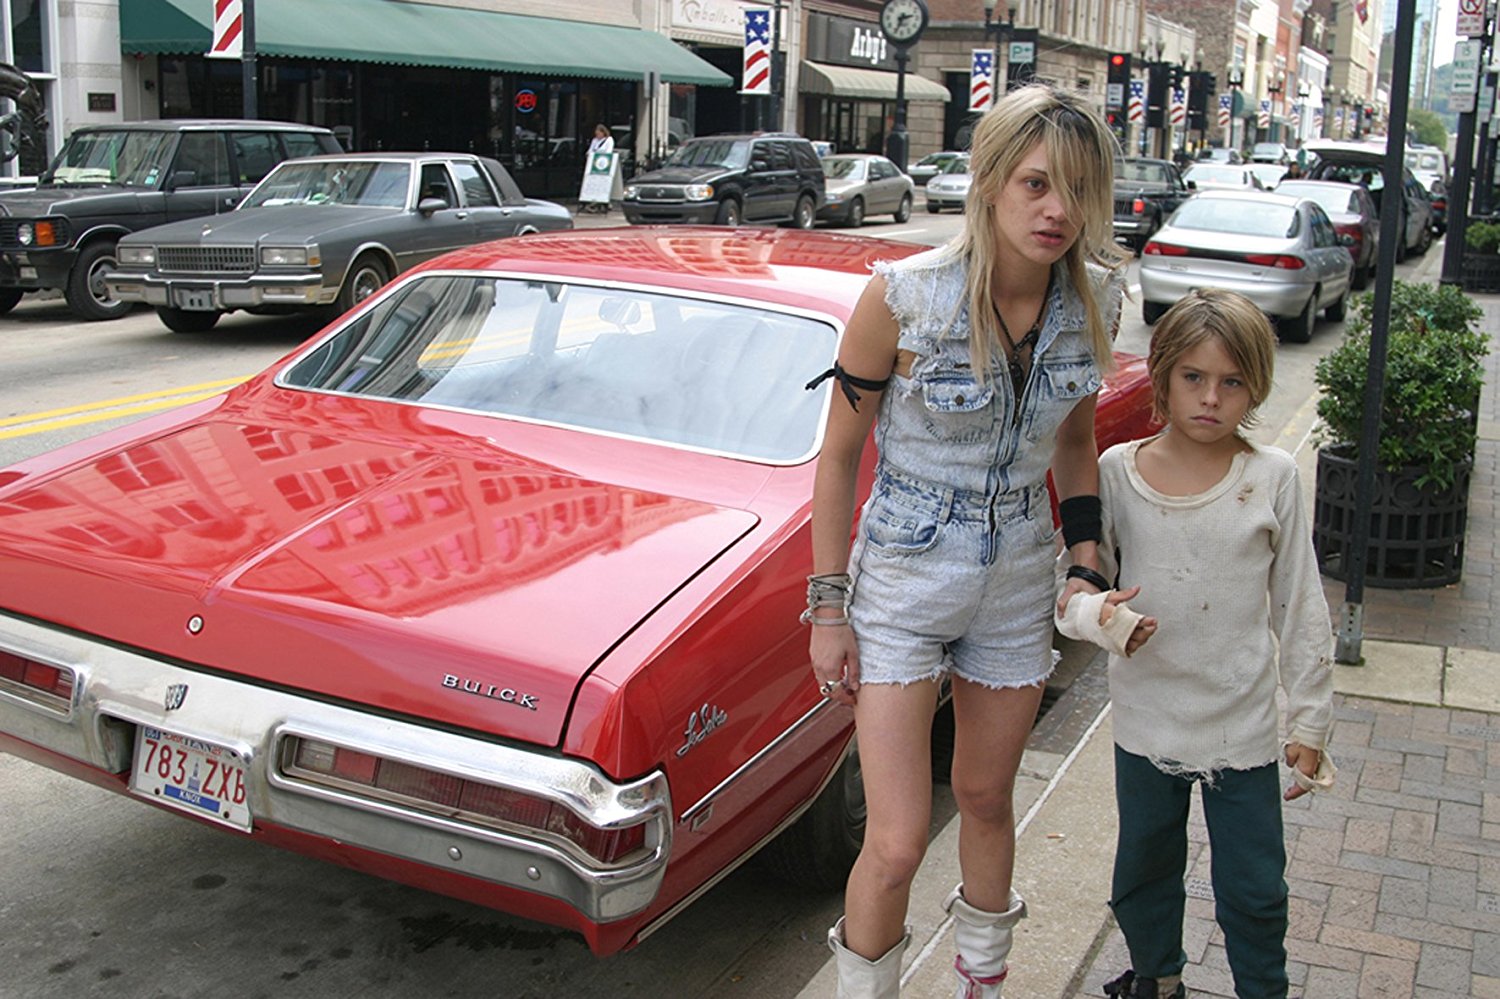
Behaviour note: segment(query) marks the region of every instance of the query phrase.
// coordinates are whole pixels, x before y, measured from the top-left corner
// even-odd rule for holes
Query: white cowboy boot
[[[974,907],[963,899],[961,884],[954,888],[944,903],[944,909],[954,916],[954,933],[958,951],[954,967],[960,979],[954,999],[998,999],[1008,970],[1006,959],[1011,948],[1013,928],[1026,914],[1025,901],[1012,889],[1010,897],[1010,907],[1003,913],[988,912]]]
[[[844,944],[844,917],[840,918],[828,933],[828,945],[835,954],[838,974],[837,999],[896,999],[899,995],[902,956],[910,940],[911,930],[908,926],[901,940],[878,959],[871,961],[848,949]]]

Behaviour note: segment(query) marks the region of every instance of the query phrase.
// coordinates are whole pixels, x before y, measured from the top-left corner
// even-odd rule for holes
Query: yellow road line
[[[0,419],[0,427],[29,424],[55,417],[102,410],[111,410],[120,406],[150,400],[169,400],[166,405],[176,404],[184,394],[200,393],[210,390],[216,391],[239,384],[246,380],[249,375],[148,393],[144,393]],[[196,398],[205,398],[215,392],[209,392]]]
[[[101,410],[96,407],[74,407],[74,411],[91,410],[70,418],[62,418],[29,423],[23,426],[14,426],[10,429],[0,430],[0,440],[14,438],[135,415],[168,409],[214,397],[222,390],[215,389],[185,396],[175,396],[133,406]]]

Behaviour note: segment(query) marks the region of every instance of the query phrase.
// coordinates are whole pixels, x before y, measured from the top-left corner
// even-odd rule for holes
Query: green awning
[[[896,100],[897,74],[889,71],[804,61],[801,65],[802,75],[800,90],[807,93],[854,99],[878,101],[892,101]],[[912,101],[948,102],[952,96],[946,87],[908,70],[904,83],[904,97]]]
[[[663,35],[638,29],[576,21],[386,0],[254,0],[256,53],[269,56],[532,73],[559,76],[638,80],[651,68],[666,82],[719,86],[732,85],[731,77]],[[120,0],[121,50],[128,54],[202,54],[210,47],[212,4],[207,0]]]

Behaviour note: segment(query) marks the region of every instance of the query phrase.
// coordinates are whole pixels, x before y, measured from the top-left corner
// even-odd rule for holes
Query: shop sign
[[[719,34],[736,43],[742,34],[744,22],[744,9],[750,5],[732,0],[672,0],[671,23],[672,27]]]
[[[514,100],[514,106],[517,111],[523,113],[531,113],[537,108],[538,100],[536,93],[528,88],[517,91]]]
[[[895,71],[897,67],[894,50],[874,21],[858,21],[821,14],[809,13],[806,44],[806,58],[821,63]]]
[[[114,112],[116,108],[116,95],[111,92],[103,93],[90,91],[87,95],[88,107],[89,112]]]

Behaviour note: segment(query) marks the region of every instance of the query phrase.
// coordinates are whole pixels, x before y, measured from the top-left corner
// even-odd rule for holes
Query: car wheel
[[[758,861],[777,876],[795,885],[833,891],[843,887],[863,843],[867,811],[856,742],[821,794],[799,819],[769,843],[758,855]]]
[[[1372,277],[1373,267],[1373,263],[1367,263],[1366,265],[1356,268],[1351,277],[1351,288],[1354,290],[1362,290],[1367,287]]]
[[[715,218],[715,223],[724,226],[739,226],[741,219],[739,203],[731,198],[720,203]]]
[[[1144,322],[1148,325],[1152,325],[1162,318],[1169,307],[1167,304],[1154,302],[1143,300],[1142,307],[1142,314]]]
[[[1293,343],[1306,343],[1311,340],[1315,326],[1318,295],[1319,290],[1315,289],[1300,314],[1294,318],[1278,320],[1278,331],[1282,340]]]
[[[811,196],[803,195],[797,201],[790,224],[793,228],[805,230],[813,228],[815,220],[816,207]]]
[[[67,304],[78,316],[90,321],[108,320],[121,317],[129,311],[132,304],[113,298],[104,283],[104,275],[117,267],[116,247],[112,242],[96,241],[85,246],[79,254],[67,279],[64,291]]]
[[[851,203],[848,211],[847,220],[848,227],[858,228],[863,225],[865,212],[864,208],[864,204],[861,198],[855,198]]]
[[[910,194],[904,195],[898,208],[893,217],[896,223],[905,223],[910,219],[914,202]]]
[[[939,205],[931,201],[926,201],[926,209],[928,213],[935,214],[940,213],[941,209]]]
[[[368,253],[358,257],[351,266],[339,294],[338,303],[341,312],[347,312],[374,294],[391,279],[386,266],[377,256]]]
[[[8,313],[20,302],[24,294],[21,289],[7,288],[0,288],[0,315]]]
[[[1432,230],[1430,226],[1424,226],[1416,249],[1417,255],[1425,255],[1431,245],[1433,238]]]
[[[1324,313],[1325,317],[1332,321],[1341,321],[1345,318],[1347,310],[1347,291],[1325,308]]]
[[[156,312],[162,323],[173,332],[182,333],[202,333],[208,331],[214,327],[222,313],[215,311],[191,311],[170,307],[157,307]]]

